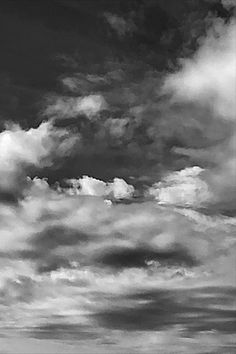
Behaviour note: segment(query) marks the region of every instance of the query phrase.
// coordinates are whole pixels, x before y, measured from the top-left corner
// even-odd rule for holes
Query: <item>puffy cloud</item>
[[[24,130],[17,125],[10,126],[5,130],[0,133],[0,184],[1,188],[14,187],[17,178],[21,175],[25,168],[32,166],[40,168],[45,166],[49,166],[52,162],[53,157],[59,156],[63,156],[69,153],[77,138],[63,129],[55,129],[50,122],[43,122],[36,128],[31,128],[27,130]]]
[[[100,180],[88,176],[84,176],[79,179],[69,179],[65,182],[69,185],[73,186],[66,191],[71,194],[82,195],[87,195],[103,197],[109,197],[116,199],[122,199],[131,198],[134,192],[134,187],[128,184],[122,179],[118,178],[114,178],[113,182],[106,183]]]
[[[212,147],[204,149],[193,149],[179,148],[174,151],[179,154],[188,156],[194,161],[202,162],[208,167],[202,172],[201,177],[202,183],[206,183],[208,185],[208,189],[210,193],[208,200],[210,203],[215,204],[221,209],[227,211],[234,210],[236,183],[236,156],[235,143],[236,135],[233,128],[231,136],[221,143]]]
[[[167,76],[163,89],[166,91],[172,91],[174,95],[174,99],[185,102],[188,101],[196,101],[201,105],[207,105],[214,111],[216,115],[228,119],[235,119],[236,105],[236,89],[235,85],[236,77],[236,67],[235,63],[236,59],[236,24],[233,19],[227,26],[220,22],[216,22],[215,26],[204,40],[197,52],[191,59],[186,59],[182,60],[182,69],[178,72]]]
[[[29,164],[39,164],[42,158],[46,157],[50,148],[51,150],[52,141],[48,138],[51,125],[47,122],[43,123],[36,129],[32,128],[27,131],[22,130],[19,126],[14,125],[10,128],[2,132],[0,136],[1,151],[0,159],[1,157],[1,168],[13,169],[17,161],[24,161]]]
[[[91,95],[81,99],[80,102],[77,102],[77,107],[76,109],[81,112],[86,114],[89,117],[96,115],[98,112],[106,108],[106,103],[104,99],[101,95]]]
[[[157,199],[160,204],[171,204],[180,206],[184,206],[199,207],[205,204],[206,205],[212,198],[209,188],[207,184],[201,177],[201,175],[204,170],[197,166],[196,166],[173,172],[169,174],[159,182],[155,184],[149,189],[149,193]]]
[[[118,178],[114,178],[114,180],[113,182],[108,184],[109,188],[110,190],[111,188],[111,192],[115,199],[122,199],[129,198],[133,195],[134,191],[134,187],[132,185],[128,185],[123,179]]]
[[[207,139],[208,147],[198,148],[180,147],[174,150],[180,155],[188,156],[193,162],[203,166],[205,170],[201,175],[201,182],[198,177],[196,182],[203,187],[206,183],[211,194],[209,201],[214,204],[223,209],[231,209],[235,201],[236,179],[235,161],[236,111],[236,45],[236,24],[234,19],[225,24],[216,20],[215,25],[208,33],[207,37],[200,43],[200,47],[192,58],[182,60],[182,68],[175,73],[168,75],[164,84],[164,91],[171,92],[173,101],[183,105],[191,103],[197,106],[191,111],[201,125],[203,134]],[[207,133],[209,128],[207,122],[209,118],[205,117],[204,107],[208,107],[211,111],[210,116],[212,123],[211,130],[217,139]],[[197,116],[195,113],[196,109],[201,113]],[[201,193],[199,198],[202,198]]]
[[[90,95],[83,97],[59,97],[53,98],[51,103],[49,103],[44,113],[46,115],[55,118],[55,119],[60,118],[72,118],[77,116],[80,114],[85,114],[89,118],[96,116],[99,112],[107,108],[106,102],[102,95],[96,94],[92,94],[94,95]]]

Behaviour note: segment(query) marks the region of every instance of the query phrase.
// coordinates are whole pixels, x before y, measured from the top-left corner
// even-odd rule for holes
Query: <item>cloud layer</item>
[[[1,115],[3,129],[0,133],[0,308],[0,351],[11,353],[37,353],[39,346],[43,353],[163,353],[188,353],[193,354],[234,352],[235,346],[235,253],[236,249],[235,184],[236,92],[235,21],[233,17],[232,1],[209,1],[190,3],[165,2],[157,0],[146,3],[129,2],[121,7],[115,3],[107,6],[61,0],[53,9],[57,20],[71,16],[66,27],[63,21],[51,22],[49,10],[41,23],[44,37],[50,36],[51,42],[63,40],[63,50],[54,51],[53,62],[60,70],[55,69],[56,86],[36,92],[38,113],[34,119],[14,118],[14,124]],[[74,51],[65,49],[76,44],[78,38],[79,42]],[[40,11],[33,16],[42,16]],[[24,92],[25,88],[16,88]]]

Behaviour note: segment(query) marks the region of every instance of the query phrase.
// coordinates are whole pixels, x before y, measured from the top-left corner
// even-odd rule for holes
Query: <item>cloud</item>
[[[44,114],[51,117],[55,119],[66,118],[73,118],[81,114],[85,114],[88,118],[92,118],[95,116],[101,111],[107,108],[106,102],[102,95],[98,94],[89,95],[84,97],[58,97],[50,99],[49,101],[53,101],[48,104]]]
[[[221,0],[222,5],[227,9],[229,10],[230,9],[236,7],[236,1],[234,0]]]
[[[205,340],[204,349],[216,352],[223,342],[228,344],[233,336],[233,299],[235,295],[235,218],[216,214],[211,204],[224,202],[233,204],[233,188],[235,157],[234,151],[235,125],[234,114],[235,102],[231,91],[234,72],[232,42],[233,22],[224,25],[216,22],[215,29],[209,32],[192,58],[182,60],[182,66],[176,73],[168,74],[158,72],[149,62],[155,61],[156,55],[145,64],[142,60],[107,62],[102,69],[98,65],[88,73],[69,73],[60,78],[64,92],[48,99],[44,114],[49,117],[49,122],[41,123],[38,128],[23,129],[18,126],[9,127],[0,134],[0,170],[3,182],[11,189],[15,186],[23,191],[15,204],[0,199],[0,263],[1,327],[12,326],[26,336],[42,340],[70,341],[71,349],[76,340],[80,341],[75,353],[82,349],[113,353],[122,347],[125,352],[136,346],[142,352],[155,352],[157,347],[161,351],[197,353],[201,342]],[[134,33],[132,17],[126,19],[108,12],[106,20],[120,38]],[[163,97],[159,87],[165,80],[164,91],[169,94]],[[62,166],[57,171],[57,161],[62,157]],[[80,69],[80,64],[74,62],[72,70]],[[44,175],[49,178],[34,177]]]
[[[73,261],[80,259],[81,264],[96,265],[96,258],[108,253],[116,253],[123,249],[132,255],[135,260],[140,251],[143,262],[160,259],[162,261],[171,257],[181,264],[181,257],[190,257],[201,263],[215,258],[217,241],[220,249],[225,249],[225,243],[232,232],[234,226],[227,219],[221,219],[212,224],[210,218],[202,219],[197,212],[198,219],[188,214],[182,213],[172,208],[157,206],[155,202],[132,203],[127,205],[121,204],[107,204],[102,197],[88,195],[69,194],[63,189],[51,188],[45,180],[34,179],[28,181],[28,191],[25,191],[25,197],[17,206],[8,206],[1,204],[0,216],[4,221],[1,229],[2,235],[1,252],[21,252],[22,257],[40,264],[58,263],[59,267]],[[215,232],[215,239],[212,243],[211,236]],[[220,230],[218,224],[223,224]]]
[[[167,266],[171,267],[175,266],[179,267],[179,265],[189,267],[196,266],[197,262],[194,257],[189,254],[187,250],[178,246],[173,245],[169,250],[167,246],[167,248],[163,250],[162,249],[156,250],[151,247],[134,247],[136,248],[128,247],[118,247],[105,249],[96,259],[100,264],[111,267],[115,269],[130,268],[144,268],[153,265],[157,264],[161,266]]]
[[[1,237],[0,250],[0,264],[2,271],[0,275],[1,313],[1,325],[20,329],[22,336],[45,339],[53,338],[65,340],[75,340],[75,331],[79,331],[78,338],[82,346],[83,341],[114,338],[116,343],[124,343],[115,330],[130,331],[134,342],[138,331],[143,335],[154,331],[164,331],[176,326],[181,326],[183,334],[195,336],[201,331],[213,329],[232,334],[233,325],[226,320],[235,315],[230,304],[234,296],[234,280],[233,253],[235,245],[234,233],[236,225],[235,218],[212,216],[206,216],[196,211],[157,205],[156,201],[145,201],[138,203],[105,203],[103,193],[96,185],[108,188],[107,183],[84,176],[81,180],[91,188],[92,194],[97,194],[99,190],[101,196],[66,192],[66,187],[51,186],[47,180],[38,178],[27,179],[24,196],[17,205],[7,206],[0,202]],[[193,171],[185,171],[185,176],[194,176]],[[77,179],[74,188],[79,188]],[[139,325],[137,318],[143,319]],[[196,178],[199,170],[195,169]],[[215,304],[218,308],[210,308]],[[231,286],[232,292],[226,287]],[[215,300],[212,306],[213,295]]]
[[[185,102],[190,101],[197,102],[201,105],[207,105],[213,110],[217,117],[219,116],[225,119],[236,120],[236,89],[235,85],[236,77],[235,54],[236,32],[236,24],[233,19],[227,26],[220,22],[216,22],[215,27],[208,34],[201,44],[199,49],[191,59],[186,59],[182,60],[182,69],[178,72],[167,76],[164,85],[163,90],[173,92],[174,100]]]
[[[117,82],[120,83],[125,80],[125,71],[118,67],[117,69],[107,67],[101,75],[95,74],[75,73],[69,76],[67,75],[63,76],[60,81],[61,81],[63,88],[79,95],[88,95],[92,92],[96,92],[103,91],[108,89],[112,89]]]
[[[84,176],[79,179],[70,179],[66,180],[67,184],[73,186],[67,190],[68,194],[83,195],[87,195],[103,197],[110,197],[116,199],[122,199],[131,198],[134,193],[134,187],[128,184],[122,179],[118,178],[114,178],[113,182],[107,182],[107,183],[89,176]]]
[[[127,306],[113,309],[106,308],[106,310],[95,315],[103,325],[117,329],[126,329],[127,331],[142,330],[148,330],[153,331],[168,328],[172,325],[179,325],[183,328],[186,328],[186,332],[190,334],[196,331],[203,331],[218,330],[222,332],[234,333],[235,318],[235,311],[233,305],[233,299],[235,295],[235,289],[227,288],[223,294],[221,288],[197,288],[186,293],[181,290],[172,291],[164,290],[158,290],[147,292],[134,294],[126,296]],[[227,298],[230,305],[227,309],[224,309],[224,300]],[[180,301],[184,295],[186,301]],[[142,322],[137,320],[142,317]],[[135,303],[138,299],[142,301]],[[128,301],[131,300],[130,307]],[[216,306],[212,305],[215,301]],[[215,299],[212,302],[212,296]]]
[[[168,75],[163,86],[164,91],[171,93],[173,102],[180,104],[184,107],[189,104],[195,104],[192,113],[202,126],[202,132],[207,137],[208,145],[207,147],[192,148],[188,146],[184,147],[179,147],[172,150],[180,155],[189,157],[193,163],[204,166],[204,170],[201,174],[201,179],[197,178],[195,181],[210,192],[209,202],[223,210],[230,210],[235,202],[234,196],[236,188],[235,179],[236,181],[235,158],[236,152],[235,148],[236,126],[236,88],[235,84],[236,80],[236,49],[235,45],[236,41],[236,28],[235,19],[225,24],[216,20],[215,25],[208,33],[206,38],[202,40],[199,48],[192,58],[182,60],[182,66],[180,70],[175,73]],[[205,108],[210,110],[208,114],[212,122],[212,126],[211,131],[219,138],[217,139],[207,133],[209,127],[207,122],[209,118],[204,116],[208,111],[203,112]],[[197,109],[201,113],[197,116],[195,112]],[[201,192],[199,196],[201,199]]]
[[[159,182],[153,185],[149,190],[150,195],[154,196],[157,200],[159,204],[170,204],[174,205],[183,206],[200,207],[207,204],[212,198],[209,188],[207,184],[201,177],[201,175],[204,170],[198,166],[194,166],[177,171],[170,173],[164,178]]]
[[[176,149],[176,153],[188,156],[193,160],[203,161],[207,166],[211,165],[202,172],[201,178],[208,186],[210,194],[209,202],[218,206],[219,209],[230,212],[230,209],[234,214],[234,209],[236,185],[235,181],[236,171],[236,155],[235,144],[236,134],[233,127],[231,136],[221,143],[215,146],[204,149],[188,149],[180,148]]]
[[[47,156],[48,152],[51,148],[51,143],[50,139],[48,139],[50,127],[50,123],[42,123],[37,129],[32,128],[27,131],[22,130],[19,126],[14,125],[10,128],[2,132],[0,136],[1,150],[1,165],[3,168],[10,169],[14,168],[15,164],[17,160],[24,161],[29,164],[39,164],[42,159]]]
[[[106,20],[114,31],[118,34],[119,37],[122,37],[128,34],[132,34],[136,29],[136,27],[133,21],[132,22],[132,18],[127,19],[127,20],[122,17],[115,14],[113,14],[109,12],[105,12],[104,15],[104,16]]]
[[[64,129],[58,129],[54,128],[51,122],[43,122],[36,128],[31,128],[27,130],[23,130],[20,126],[16,125],[9,126],[9,127],[0,133],[0,186],[4,189],[14,188],[17,180],[27,168],[34,166],[34,167],[41,168],[51,165],[53,158],[67,155],[70,151],[77,139],[75,136]]]

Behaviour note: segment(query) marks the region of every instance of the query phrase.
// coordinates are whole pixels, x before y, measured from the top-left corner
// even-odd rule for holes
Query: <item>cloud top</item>
[[[66,191],[70,194],[75,195],[86,195],[104,197],[108,197],[116,199],[122,199],[131,198],[134,193],[134,187],[128,184],[122,179],[118,178],[114,178],[113,182],[104,182],[100,180],[88,176],[84,176],[79,179],[69,179],[65,182],[71,187]]]

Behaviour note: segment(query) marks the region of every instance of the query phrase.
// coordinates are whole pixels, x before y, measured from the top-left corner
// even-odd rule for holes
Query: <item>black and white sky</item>
[[[0,0],[0,250],[0,354],[9,354],[234,354],[236,350],[235,332],[236,324],[236,39],[236,0]]]

